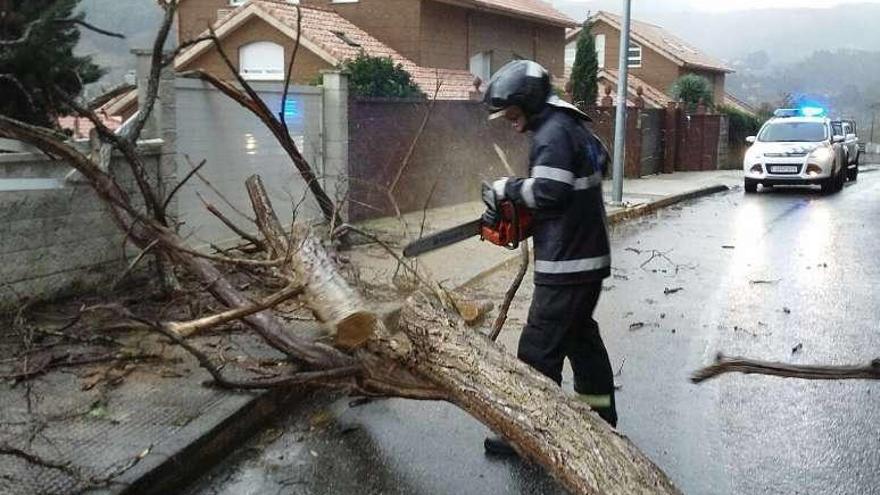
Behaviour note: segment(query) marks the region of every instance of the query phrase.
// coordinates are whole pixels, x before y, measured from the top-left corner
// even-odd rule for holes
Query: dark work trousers
[[[568,356],[574,373],[574,391],[583,396],[605,397],[606,404],[591,407],[609,424],[616,427],[617,419],[614,398],[613,373],[607,352],[599,332],[598,324],[592,317],[601,292],[602,281],[578,285],[536,285],[533,296],[527,323],[519,341],[518,358],[561,385],[564,358]]]

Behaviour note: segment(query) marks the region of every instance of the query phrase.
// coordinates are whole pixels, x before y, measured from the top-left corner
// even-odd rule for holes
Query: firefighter
[[[492,113],[490,119],[503,118],[510,122],[517,133],[532,133],[528,178],[502,177],[483,190],[487,218],[497,215],[499,202],[506,199],[529,208],[533,213],[534,277],[535,287],[527,322],[519,341],[518,358],[561,385],[564,358],[568,357],[574,373],[574,389],[579,399],[584,401],[610,425],[616,426],[617,418],[615,406],[612,368],[593,313],[599,299],[603,279],[610,275],[611,260],[603,196],[601,187],[603,172],[609,160],[607,149],[584,124],[592,120],[577,108],[552,94],[549,74],[540,64],[526,60],[516,60],[505,65],[490,80],[483,100]],[[513,450],[503,438],[495,436],[485,439],[485,451],[496,454],[514,454]]]

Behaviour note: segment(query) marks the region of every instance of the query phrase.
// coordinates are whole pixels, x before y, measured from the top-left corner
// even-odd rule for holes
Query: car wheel
[[[821,190],[822,194],[830,194],[836,191],[837,177],[833,175],[833,176],[821,180],[820,185]]]
[[[856,164],[851,168],[847,170],[847,176],[848,180],[852,181],[856,181],[858,177],[858,171],[859,173],[858,164]]]
[[[746,193],[756,193],[757,191],[758,182],[754,180],[750,179],[745,179],[744,182],[744,189]]]
[[[841,192],[845,186],[847,179],[848,169],[844,167],[839,171],[837,178],[836,190]]]

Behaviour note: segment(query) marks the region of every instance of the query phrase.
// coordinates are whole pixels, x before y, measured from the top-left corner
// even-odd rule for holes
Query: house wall
[[[468,69],[469,59],[473,53],[469,53],[469,24],[472,13],[466,9],[446,4],[426,0],[422,4],[421,15],[420,58],[422,66],[452,69]]]
[[[238,54],[241,47],[249,43],[259,41],[270,41],[284,46],[286,62],[292,57],[295,42],[283,33],[259,18],[251,18],[244,25],[237,29],[222,40],[221,44],[225,52],[233,59],[233,63],[238,67]],[[292,81],[296,84],[309,84],[319,75],[320,71],[331,69],[332,65],[303,47],[298,52],[294,65]],[[192,60],[180,69],[185,70],[199,68],[223,78],[231,78],[232,76],[216,49],[210,49]],[[190,2],[184,2],[184,6]]]
[[[422,1],[414,0],[360,0],[355,3],[335,3],[331,0],[301,0],[303,5],[317,6],[332,9],[348,20],[417,64],[422,66],[420,48],[421,44],[420,29],[421,18],[420,14]]]
[[[717,105],[723,104],[725,92],[725,84],[726,74],[713,71],[702,70],[690,68],[683,68],[679,71],[681,76],[688,74],[696,74],[706,78],[712,86],[713,90],[714,103]]]
[[[184,41],[195,37],[207,30],[210,25],[217,21],[218,17],[218,10],[223,9],[230,9],[234,8],[229,5],[229,0],[186,0],[180,3],[177,14],[178,34],[178,40]]]
[[[679,76],[679,65],[647,46],[642,45],[642,66],[638,68],[629,68],[630,73],[661,91],[668,93],[672,85]],[[599,21],[593,27],[594,34],[602,34],[606,35],[605,68],[616,70],[619,69],[620,31],[604,21]],[[633,43],[639,44],[634,39]]]
[[[564,59],[565,29],[506,16],[482,12],[472,12],[469,39],[469,56],[485,51],[492,51],[492,71],[496,70],[517,56],[532,59],[541,64],[553,74],[561,77],[564,73]]]

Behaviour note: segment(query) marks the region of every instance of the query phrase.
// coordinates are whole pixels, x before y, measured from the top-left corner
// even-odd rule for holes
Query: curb
[[[678,203],[697,198],[731,190],[727,185],[715,185],[689,191],[679,194],[668,196],[652,202],[621,210],[611,213],[608,217],[608,221],[609,225],[614,225],[641,217]]]
[[[607,218],[609,227],[650,214],[662,209],[681,202],[731,190],[727,185],[714,185],[668,196],[652,202],[621,210],[609,214]],[[518,253],[489,268],[478,273],[460,285],[455,289],[465,289],[500,271],[515,265],[519,259]]]
[[[155,445],[150,453],[121,476],[113,480],[111,487],[99,493],[118,495],[146,495],[175,493],[214,467],[282,411],[291,401],[303,397],[305,389],[274,390],[253,394],[241,394],[241,400],[232,400],[198,417],[171,440]]]

